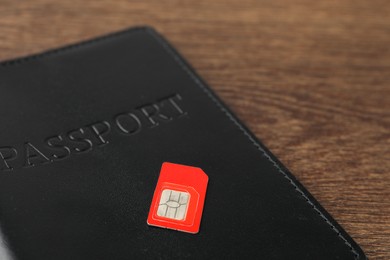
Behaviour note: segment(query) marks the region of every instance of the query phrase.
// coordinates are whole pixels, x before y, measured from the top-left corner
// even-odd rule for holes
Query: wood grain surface
[[[217,93],[248,126],[281,160],[362,247],[370,259],[390,259],[390,36],[390,2],[371,0],[319,1],[305,0],[283,1],[241,0],[187,1],[183,0],[153,1],[97,0],[93,1],[75,0],[58,1],[38,0],[0,0],[0,59],[3,60],[60,46],[136,25],[150,25],[166,36],[188,60]]]

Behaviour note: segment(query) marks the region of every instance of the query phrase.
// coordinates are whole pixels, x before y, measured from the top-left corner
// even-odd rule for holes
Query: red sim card
[[[200,168],[164,162],[162,166],[159,178],[154,194],[147,221],[148,225],[171,229],[195,234],[199,232],[200,225],[205,198],[208,181],[208,176]]]

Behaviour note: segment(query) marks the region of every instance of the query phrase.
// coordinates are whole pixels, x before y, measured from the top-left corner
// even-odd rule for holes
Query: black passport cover
[[[1,63],[0,70],[0,169],[0,189],[1,259],[134,259],[151,258],[236,259],[366,259],[360,248],[276,158],[249,132],[168,43],[151,28],[135,28],[90,41],[28,57]],[[210,177],[200,231],[197,235],[148,226],[146,221],[154,190],[162,163],[167,161],[202,168]]]

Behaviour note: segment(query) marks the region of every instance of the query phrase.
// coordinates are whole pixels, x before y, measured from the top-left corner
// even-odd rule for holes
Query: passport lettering
[[[22,144],[11,146],[0,146],[0,171],[8,172],[18,168],[28,168],[51,163],[69,158],[74,155],[87,153],[97,147],[108,145],[110,142],[110,136],[115,135],[126,137],[135,135],[148,128],[154,128],[186,115],[187,114],[182,107],[182,98],[178,93],[158,100],[154,102],[137,107],[130,111],[116,114],[110,119],[94,122],[90,124],[58,134],[43,138],[42,142],[35,143],[27,141]]]

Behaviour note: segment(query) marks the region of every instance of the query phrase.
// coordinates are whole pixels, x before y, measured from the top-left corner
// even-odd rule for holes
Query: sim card
[[[200,225],[204,204],[208,181],[208,177],[202,169],[195,167],[171,163],[165,162],[162,166],[152,201],[147,221],[148,225],[171,229],[195,234],[199,232]]]

